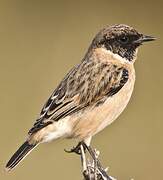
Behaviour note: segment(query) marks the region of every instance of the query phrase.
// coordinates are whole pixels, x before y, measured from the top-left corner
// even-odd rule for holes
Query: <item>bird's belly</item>
[[[76,121],[75,125],[72,129],[72,137],[75,137],[80,139],[84,139],[90,136],[92,136],[94,135],[103,129],[108,125],[112,123],[121,113],[125,108],[129,101],[133,90],[134,84],[134,79],[132,83],[132,81],[127,82],[125,86],[116,94],[111,97],[110,97],[102,104],[92,109],[88,110],[78,117],[75,121]]]

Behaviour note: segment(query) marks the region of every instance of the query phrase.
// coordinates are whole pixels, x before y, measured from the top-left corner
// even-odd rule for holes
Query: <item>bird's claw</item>
[[[65,152],[70,153],[77,153],[75,154],[81,155],[81,147],[80,146],[82,145],[81,141],[80,144],[79,142],[77,146],[72,148],[73,149],[68,150],[64,149]],[[85,153],[86,151],[86,150],[85,146],[83,146],[84,150]]]
[[[64,149],[65,152],[70,153],[75,153],[79,155],[81,155],[81,150],[79,148],[75,147],[71,148],[73,149],[68,150]]]

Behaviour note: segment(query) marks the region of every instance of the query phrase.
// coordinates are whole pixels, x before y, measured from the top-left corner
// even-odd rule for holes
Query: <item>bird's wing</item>
[[[113,65],[112,63],[96,62],[92,61],[88,62],[83,61],[81,64],[73,68],[66,76],[60,84],[53,93],[45,104],[40,114],[40,117],[36,121],[33,127],[30,129],[29,134],[36,132],[46,126],[65,117],[73,114],[88,107],[89,106],[93,106],[98,105],[104,101],[108,97],[110,97],[117,93],[124,86],[128,79],[128,70],[123,67],[119,65]]]

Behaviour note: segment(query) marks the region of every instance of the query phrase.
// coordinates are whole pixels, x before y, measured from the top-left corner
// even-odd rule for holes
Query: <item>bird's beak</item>
[[[143,35],[141,39],[142,42],[144,42],[156,40],[156,38],[151,36],[145,35]]]
[[[139,39],[134,42],[137,43],[141,44],[145,42],[156,40],[156,38],[151,36],[145,35],[143,35],[143,33]]]

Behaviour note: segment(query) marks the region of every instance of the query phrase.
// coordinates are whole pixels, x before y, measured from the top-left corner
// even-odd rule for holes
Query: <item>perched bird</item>
[[[60,138],[76,138],[79,142],[83,142],[88,146],[90,146],[90,142],[92,137],[114,121],[122,112],[128,103],[133,91],[135,80],[135,74],[134,63],[136,59],[138,47],[147,41],[155,40],[154,37],[143,35],[133,28],[123,24],[117,24],[119,25],[108,26],[101,30],[94,38],[86,54],[80,63],[71,69],[70,71],[60,83],[45,104],[38,118],[31,129],[29,130],[27,139],[24,143],[15,153],[8,162],[6,166],[6,170],[11,170],[30,152],[39,144]]]

